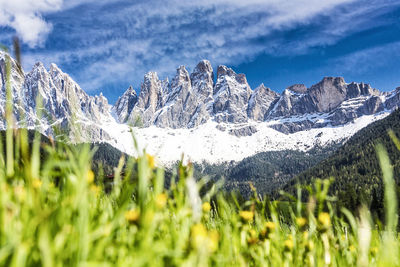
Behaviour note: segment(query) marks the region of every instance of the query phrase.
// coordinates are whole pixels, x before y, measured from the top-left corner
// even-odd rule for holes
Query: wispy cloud
[[[60,10],[62,4],[62,0],[37,0],[33,1],[23,0],[0,0],[0,26],[8,26],[14,29],[24,42],[33,47],[43,44],[47,36],[52,31],[52,24],[47,22],[42,18],[42,14],[45,13],[52,12]]]
[[[52,12],[60,8],[60,0],[42,0],[53,4],[51,8],[36,8],[28,14],[36,16],[45,26],[40,27],[42,36],[33,37],[28,34],[24,39],[28,44],[37,45],[54,25],[44,48],[32,49],[25,54],[25,67],[29,68],[36,59],[46,63],[55,62],[67,70],[87,90],[97,90],[114,83],[131,83],[138,86],[145,72],[152,70],[159,72],[161,77],[173,75],[174,67],[181,65],[192,67],[201,59],[206,58],[216,64],[226,64],[237,65],[251,60],[261,54],[267,54],[277,56],[288,56],[305,54],[316,47],[331,45],[352,33],[370,28],[372,19],[394,5],[400,5],[393,0],[323,0],[292,0],[288,1],[274,0],[206,0],[202,1],[158,0],[145,1],[73,0],[65,1],[60,12]],[[44,17],[40,16],[41,12],[47,13]],[[379,20],[381,24],[387,22]]]

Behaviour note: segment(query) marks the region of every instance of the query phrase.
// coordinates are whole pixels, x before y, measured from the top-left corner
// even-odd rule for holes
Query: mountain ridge
[[[178,67],[176,75],[170,83],[164,81],[162,86],[158,76],[152,72],[146,74],[138,97],[132,95],[129,99],[133,105],[138,107],[133,109],[129,119],[123,121],[133,123],[139,117],[143,118],[143,123],[146,127],[153,125],[164,128],[192,128],[207,122],[210,118],[218,122],[239,123],[245,123],[251,120],[262,122],[282,118],[307,114],[328,113],[327,122],[323,125],[305,120],[274,126],[276,130],[286,133],[293,133],[297,131],[321,127],[330,123],[335,126],[350,122],[361,116],[373,114],[389,109],[393,109],[397,104],[385,104],[386,97],[392,97],[396,93],[381,92],[364,83],[346,83],[342,77],[325,77],[318,83],[308,88],[300,83],[288,87],[280,94],[262,84],[253,90],[248,85],[245,75],[235,73],[232,69],[222,65],[218,67],[216,81],[213,80],[214,74],[210,61],[202,60],[195,68],[192,74],[188,73],[184,66]],[[127,101],[125,94],[116,102]],[[349,104],[357,107],[349,110]],[[121,118],[118,108],[113,107]],[[154,99],[149,103],[149,98]],[[145,107],[143,103],[148,103]],[[131,91],[130,87],[127,91]]]
[[[99,96],[90,96],[67,74],[63,72],[53,63],[47,71],[42,63],[36,63],[30,72],[25,73],[9,55],[0,52],[0,102],[5,104],[5,58],[11,62],[11,84],[13,95],[15,127],[35,128],[47,135],[58,135],[57,129],[64,133],[71,142],[106,142],[126,153],[135,154],[135,143],[132,138],[132,133],[141,145],[139,150],[146,149],[157,156],[161,163],[175,162],[184,152],[188,160],[200,162],[205,159],[211,162],[237,161],[260,152],[291,149],[306,151],[318,145],[328,145],[332,143],[343,142],[360,129],[372,122],[388,115],[400,102],[400,89],[384,93],[364,83],[346,83],[342,77],[326,77],[320,82],[308,88],[300,84],[290,86],[280,94],[262,84],[254,90],[251,89],[244,74],[238,74],[232,69],[222,65],[218,67],[216,77],[210,62],[206,60],[201,60],[190,74],[183,65],[178,67],[174,78],[161,80],[155,72],[146,73],[139,94],[130,86],[112,107],[101,93]],[[38,95],[43,99],[44,116],[39,117],[36,111]],[[0,109],[0,128],[5,129],[4,110]],[[23,120],[20,114],[20,110],[26,113]]]

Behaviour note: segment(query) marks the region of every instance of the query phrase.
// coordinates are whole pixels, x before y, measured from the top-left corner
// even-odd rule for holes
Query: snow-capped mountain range
[[[301,84],[292,85],[279,94],[266,87],[262,84],[254,90],[251,89],[244,74],[238,74],[226,66],[219,66],[214,80],[214,71],[209,61],[201,60],[190,75],[183,65],[178,68],[175,77],[171,80],[160,80],[156,72],[150,72],[145,75],[139,94],[131,87],[120,97],[114,106],[110,105],[104,96],[88,96],[69,75],[61,71],[55,64],[51,64],[48,70],[40,62],[35,64],[30,72],[25,73],[15,60],[0,51],[0,128],[5,129],[6,69],[6,61],[10,61],[11,71],[10,80],[13,96],[15,122],[13,127],[24,127],[35,128],[47,135],[66,134],[71,142],[106,142],[130,154],[136,154],[133,137],[137,140],[140,147],[157,156],[160,163],[167,164],[180,159],[183,152],[187,159],[198,162],[221,163],[227,161],[237,161],[260,152],[285,149],[308,150],[316,146],[322,146],[345,141],[356,132],[370,123],[386,116],[400,104],[400,87],[391,92],[381,92],[364,83],[346,83],[342,77],[327,77],[309,88]],[[42,101],[43,108],[37,113],[38,101]]]

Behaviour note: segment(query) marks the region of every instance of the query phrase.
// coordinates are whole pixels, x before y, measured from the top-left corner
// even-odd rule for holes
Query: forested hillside
[[[284,186],[288,181],[301,172],[313,166],[330,155],[336,149],[337,145],[333,145],[328,148],[316,148],[306,152],[290,150],[279,151],[263,152],[247,158],[238,163],[231,162],[231,163],[219,165],[210,165],[206,163],[200,164],[195,164],[195,174],[198,178],[204,175],[209,175],[214,181],[225,177],[224,189],[228,191],[238,191],[244,196],[248,196],[252,194],[250,184],[251,182],[259,194],[263,195],[272,193]]]
[[[339,204],[354,210],[358,208],[361,203],[365,203],[378,215],[382,215],[383,198],[382,175],[375,149],[377,143],[382,143],[387,150],[394,168],[394,177],[398,185],[399,182],[400,166],[400,153],[389,134],[390,129],[398,139],[400,136],[400,111],[396,110],[389,116],[368,126],[357,133],[344,145],[331,156],[317,165],[305,171],[289,182],[284,188],[285,191],[294,192],[296,183],[300,183],[304,185],[311,184],[315,178],[327,179],[333,177],[335,180],[331,188],[331,193],[337,195]]]

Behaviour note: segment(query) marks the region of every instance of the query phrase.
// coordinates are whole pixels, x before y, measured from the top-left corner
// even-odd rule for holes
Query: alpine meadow
[[[400,2],[393,0],[376,1],[358,0],[252,0],[247,2],[232,0],[201,1],[58,0],[16,1],[0,0],[0,266],[285,266],[385,266],[400,266],[400,109]]]

